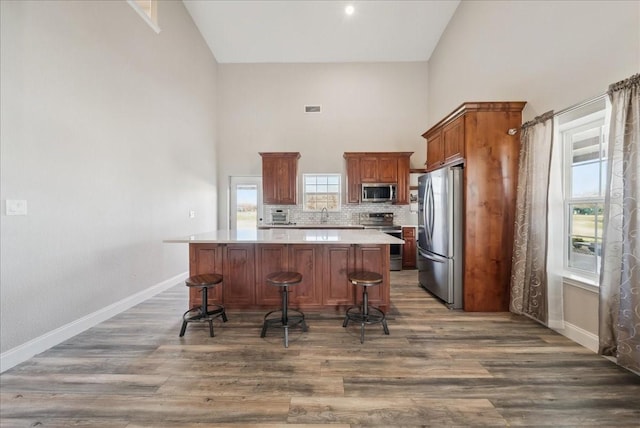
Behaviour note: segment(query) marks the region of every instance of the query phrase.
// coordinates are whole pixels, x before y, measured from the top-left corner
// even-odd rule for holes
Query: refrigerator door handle
[[[446,261],[446,259],[443,260],[439,258],[437,258],[423,251],[423,250],[419,248],[418,251],[420,255],[421,256],[429,260],[440,263],[445,263]]]
[[[429,190],[428,194],[429,200],[429,204],[428,227],[428,231],[429,241],[432,242],[433,240],[434,225],[435,203],[433,188],[433,182],[431,179],[429,182]]]

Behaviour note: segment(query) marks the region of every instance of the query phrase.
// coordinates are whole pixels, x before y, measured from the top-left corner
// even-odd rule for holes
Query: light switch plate
[[[27,215],[27,200],[6,200],[6,216],[15,215]]]
[[[189,218],[195,218],[195,212],[194,210],[190,210],[189,213]]]

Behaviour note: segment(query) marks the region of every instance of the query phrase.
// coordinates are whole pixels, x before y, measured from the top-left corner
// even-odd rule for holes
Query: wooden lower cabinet
[[[416,234],[415,227],[402,227],[402,239],[406,242],[403,246],[402,261],[402,269],[415,269],[417,262],[417,251]]]
[[[255,248],[253,245],[241,244],[227,244],[223,259],[223,275],[224,279],[223,283],[222,292],[224,302],[228,305],[232,305],[236,307],[250,307],[254,305],[256,300],[255,295],[255,287],[251,286],[255,283]]]
[[[258,244],[256,247],[256,258],[255,271],[256,279],[255,283],[256,299],[256,303],[266,306],[272,306],[277,307],[281,302],[279,287],[274,286],[267,283],[266,278],[272,272],[288,270],[288,253],[286,245],[276,244]]]
[[[324,306],[334,306],[334,307],[353,304],[354,300],[353,286],[349,283],[347,274],[355,269],[355,248],[351,245],[326,245],[324,248],[323,271],[324,291],[323,302]]]
[[[190,276],[202,274],[214,273],[223,275],[223,255],[225,248],[225,244],[190,244],[189,251]],[[222,286],[218,285],[208,292],[208,302],[211,304],[217,304],[222,303],[224,282],[223,281]],[[202,305],[201,294],[201,290],[193,288],[189,288],[189,309]]]
[[[287,270],[299,272],[303,279],[301,283],[291,288],[290,301],[293,306],[303,306],[308,308],[321,307],[323,300],[322,286],[323,276],[322,268],[323,264],[322,255],[322,247],[315,245],[301,245],[288,245],[288,266]]]
[[[373,287],[369,287],[368,294],[370,304],[386,310],[390,301],[390,275],[389,256],[390,252],[389,245],[355,245],[355,252],[356,270],[363,270],[381,273],[383,277],[383,281],[381,285]],[[362,288],[360,287],[351,286],[357,288],[354,290],[356,301],[361,302]]]
[[[348,282],[348,273],[357,270],[368,270],[381,273],[383,277],[383,284],[369,289],[370,303],[386,310],[389,306],[390,293],[389,245],[309,244],[190,244],[190,274],[218,273],[224,276],[222,286],[215,287],[209,298],[210,303],[222,304],[232,309],[278,308],[282,302],[279,288],[266,283],[266,275],[276,271],[287,270],[301,272],[304,281],[290,289],[290,305],[303,309],[342,309],[361,300],[361,291]],[[200,305],[201,293],[195,290],[190,290],[189,308]]]

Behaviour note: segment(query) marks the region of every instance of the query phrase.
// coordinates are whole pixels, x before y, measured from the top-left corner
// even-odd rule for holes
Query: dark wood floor
[[[484,314],[449,311],[418,287],[415,270],[392,273],[392,309],[389,314],[390,336],[385,336],[380,325],[368,327],[364,346],[360,344],[358,327],[342,328],[342,314],[308,314],[309,332],[292,331],[290,348],[284,349],[280,335],[270,331],[265,339],[259,338],[262,314],[230,312],[228,324],[216,323],[216,338],[209,338],[206,325],[191,325],[184,338],[179,339],[180,317],[187,303],[187,289],[181,284],[0,375],[0,426],[66,427],[70,426],[133,427],[251,426],[258,427],[325,425],[334,427],[385,426],[640,426],[640,378],[556,333],[522,317],[506,313]]]

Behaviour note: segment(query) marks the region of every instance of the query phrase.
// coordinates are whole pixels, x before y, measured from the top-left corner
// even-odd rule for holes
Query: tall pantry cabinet
[[[449,165],[464,164],[464,271],[463,294],[465,311],[508,311],[514,229],[519,149],[519,129],[522,123],[521,113],[526,102],[468,102],[463,104],[422,135],[427,141],[427,159],[425,166],[428,172]]]

